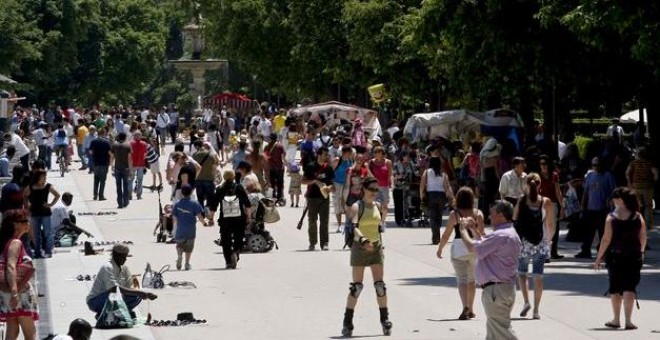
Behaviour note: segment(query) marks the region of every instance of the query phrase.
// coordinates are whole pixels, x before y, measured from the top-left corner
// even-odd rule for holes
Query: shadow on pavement
[[[549,291],[563,291],[570,295],[593,296],[603,296],[609,285],[606,271],[602,270],[599,274],[588,273],[552,273],[544,276],[544,290]],[[651,300],[656,301],[660,299],[660,292],[657,288],[660,284],[660,274],[642,271],[641,280],[638,290],[638,300]],[[406,278],[398,280],[403,285],[418,286],[431,286],[456,287],[456,279],[453,277],[441,277],[428,277]]]

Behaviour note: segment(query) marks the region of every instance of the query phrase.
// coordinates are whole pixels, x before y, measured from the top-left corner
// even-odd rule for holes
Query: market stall
[[[522,145],[521,131],[524,126],[520,117],[516,112],[505,109],[496,109],[484,112],[477,112],[465,110],[454,110],[430,113],[422,113],[411,116],[408,120],[404,129],[404,134],[412,138],[412,140],[428,140],[438,137],[442,137],[446,139],[467,141],[472,139],[478,134],[495,137],[500,142],[507,139],[512,139],[519,149]]]

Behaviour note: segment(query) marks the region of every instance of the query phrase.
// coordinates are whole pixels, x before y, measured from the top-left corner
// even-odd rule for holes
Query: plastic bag
[[[103,329],[131,328],[135,325],[130,315],[130,312],[122,297],[118,287],[116,287],[114,292],[110,293],[96,324],[96,328]]]

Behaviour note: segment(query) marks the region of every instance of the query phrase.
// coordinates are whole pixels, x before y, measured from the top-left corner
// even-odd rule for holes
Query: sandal
[[[636,325],[632,324],[628,324],[625,326],[625,330],[635,330],[639,328]]]
[[[620,324],[612,323],[614,322],[608,321],[610,322],[606,322],[604,325],[609,328],[617,329],[621,327]]]

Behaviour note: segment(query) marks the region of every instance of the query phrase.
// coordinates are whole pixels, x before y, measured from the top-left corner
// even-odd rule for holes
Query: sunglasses
[[[366,190],[373,192],[378,192],[379,190],[379,188],[377,187],[367,187]]]

